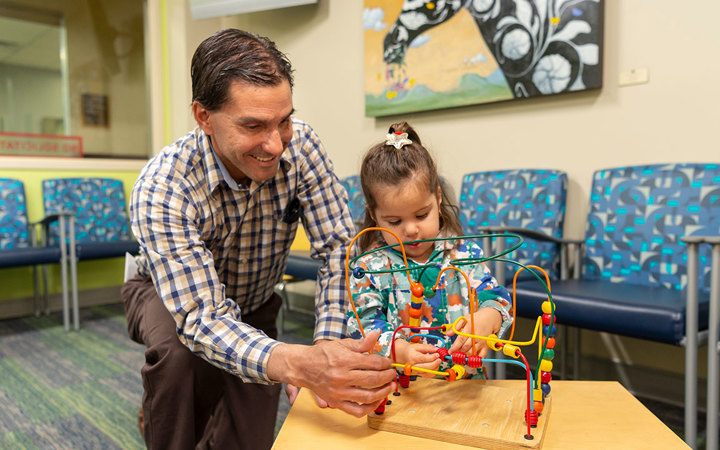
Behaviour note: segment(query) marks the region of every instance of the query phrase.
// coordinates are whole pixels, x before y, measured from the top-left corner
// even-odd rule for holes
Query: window
[[[89,0],[85,2],[62,0],[51,2],[36,0],[21,0],[11,3],[3,2],[0,8],[0,132],[76,136],[82,140],[83,155],[87,157],[144,158],[149,157],[149,120],[143,32],[144,4],[142,0]]]

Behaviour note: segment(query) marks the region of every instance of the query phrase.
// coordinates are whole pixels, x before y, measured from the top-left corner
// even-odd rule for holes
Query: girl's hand
[[[488,336],[499,331],[502,324],[502,314],[497,310],[490,307],[485,307],[474,313],[474,320],[475,330],[472,330],[470,317],[466,316],[462,325],[458,324],[459,331],[466,334],[473,334],[477,336]],[[449,349],[449,353],[462,352],[468,355],[472,354],[472,339],[466,336],[459,335]],[[482,359],[486,356],[488,349],[487,342],[482,339],[475,339],[477,353]],[[448,335],[456,334],[451,329]]]
[[[399,339],[395,341],[395,350],[396,360],[401,364],[409,363],[417,367],[429,370],[437,370],[441,364],[440,355],[436,352],[437,348],[429,344],[412,344],[403,339]],[[414,373],[424,377],[433,377],[433,374],[420,371]]]

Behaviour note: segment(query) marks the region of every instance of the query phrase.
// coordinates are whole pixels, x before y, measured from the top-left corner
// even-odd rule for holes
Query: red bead
[[[537,410],[533,410],[533,411],[526,410],[525,413],[526,423],[532,427],[536,427],[538,422],[538,415],[539,415]]]
[[[436,351],[440,356],[442,361],[446,360],[445,359],[449,354],[448,349],[444,348],[445,347],[441,347],[436,350]]]
[[[478,368],[482,367],[482,358],[478,355],[469,355],[467,358],[467,365],[472,368]]]
[[[465,364],[467,359],[467,355],[465,353],[461,352],[454,352],[452,355],[452,359],[453,363],[458,364],[464,365]]]
[[[408,388],[410,383],[410,378],[409,376],[404,374],[400,374],[399,377],[399,382],[400,386],[404,388]]]
[[[387,397],[376,409],[374,412],[379,415],[384,413],[385,409],[385,405],[387,400]]]
[[[544,384],[549,384],[552,379],[552,374],[549,372],[542,372],[540,373],[541,377],[541,383]]]
[[[549,325],[551,320],[551,314],[543,314],[542,317],[542,323],[545,325]]]

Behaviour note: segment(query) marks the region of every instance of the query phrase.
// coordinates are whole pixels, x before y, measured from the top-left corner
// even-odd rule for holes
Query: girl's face
[[[403,242],[425,239],[433,239],[437,237],[440,229],[439,207],[441,203],[441,191],[434,193],[430,192],[421,182],[405,181],[398,186],[382,185],[378,186],[373,193],[378,205],[372,213],[377,226],[389,229],[398,235]],[[405,245],[406,255],[419,263],[423,263],[428,260],[434,249],[434,242],[424,242]],[[397,241],[392,234],[382,231],[383,237],[388,244],[396,244]]]

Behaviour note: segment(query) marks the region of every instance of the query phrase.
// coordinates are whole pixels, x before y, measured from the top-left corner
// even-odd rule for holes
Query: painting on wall
[[[367,116],[380,116],[542,96],[601,88],[602,81],[603,0],[364,0],[363,24],[364,28],[365,106]]]

